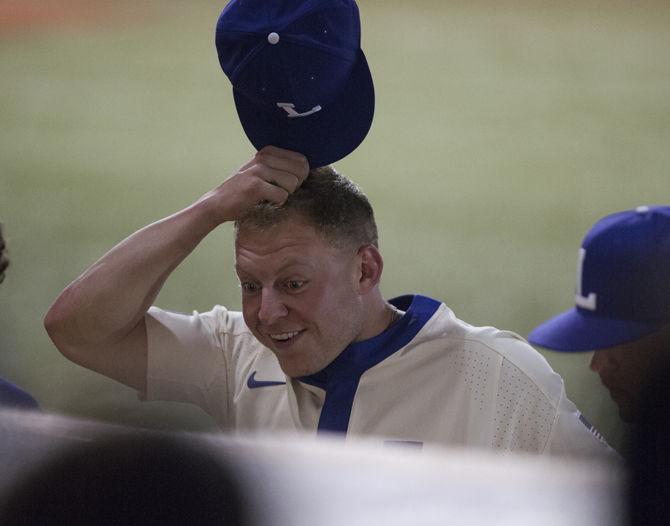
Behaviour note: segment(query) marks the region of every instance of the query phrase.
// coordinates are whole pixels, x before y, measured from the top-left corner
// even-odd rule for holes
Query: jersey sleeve
[[[530,451],[553,455],[565,454],[583,456],[594,456],[601,455],[618,459],[618,455],[580,413],[577,408],[566,396],[563,380],[551,367],[545,358],[519,336],[513,333],[500,331],[495,345],[504,355],[498,388],[494,446],[503,449]]]
[[[230,411],[230,370],[223,339],[218,336],[227,322],[229,312],[225,308],[218,306],[211,311],[204,313],[194,312],[190,315],[172,312],[152,307],[145,316],[147,332],[148,355],[147,388],[143,398],[148,401],[173,401],[190,403],[200,407],[209,414],[223,427],[227,427]]]
[[[604,438],[588,420],[581,414],[577,408],[564,394],[559,404],[555,423],[545,449],[548,454],[574,454],[586,456],[604,455],[617,460],[621,460],[617,452],[609,446]]]

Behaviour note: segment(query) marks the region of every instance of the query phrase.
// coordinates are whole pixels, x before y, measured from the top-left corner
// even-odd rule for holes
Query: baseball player
[[[641,392],[652,374],[666,364],[670,365],[670,206],[641,206],[635,209],[618,212],[600,219],[586,235],[579,250],[575,307],[541,324],[529,334],[529,342],[554,350],[568,352],[595,351],[591,363],[591,369],[598,374],[618,407],[621,418],[627,422],[636,422]]]
[[[139,390],[145,399],[188,402],[202,407],[223,429],[246,432],[283,430],[374,437],[382,442],[422,443],[541,453],[611,453],[611,449],[582,423],[579,412],[566,397],[562,380],[520,336],[490,327],[474,327],[460,320],[440,301],[415,294],[386,300],[379,289],[383,266],[372,208],[358,187],[330,167],[310,170],[305,156],[275,147],[265,147],[230,178],[189,207],[144,228],[117,245],[63,291],[47,314],[45,325],[54,343],[69,359]],[[167,277],[207,234],[223,223],[235,223],[235,270],[241,285],[242,313],[217,306],[205,313],[179,314],[151,306]]]

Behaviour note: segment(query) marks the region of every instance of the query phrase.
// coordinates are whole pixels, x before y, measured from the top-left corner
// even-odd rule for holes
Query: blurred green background
[[[376,207],[385,262],[384,291],[387,297],[415,291],[444,300],[463,319],[476,325],[493,325],[526,335],[536,324],[572,305],[577,248],[586,231],[601,215],[642,204],[670,203],[668,168],[670,164],[670,2],[483,2],[360,0],[364,48],[375,79],[377,98],[375,121],[367,140],[337,167],[361,185]],[[213,44],[214,23],[225,2],[160,0],[97,2],[93,0],[0,0],[0,219],[4,224],[12,263],[0,292],[0,374],[30,390],[47,410],[151,427],[205,429],[213,424],[196,409],[174,404],[141,404],[131,390],[67,362],[50,343],[42,327],[43,315],[60,290],[110,247],[140,227],[185,206],[225,178],[254,153],[237,120],[228,81],[219,69]],[[224,227],[212,234],[172,276],[157,303],[172,310],[205,310],[217,302],[239,309],[239,292],[231,265],[230,230]],[[597,376],[588,370],[589,354],[562,355],[542,352],[566,382],[568,394],[616,448],[623,445],[627,431]]]

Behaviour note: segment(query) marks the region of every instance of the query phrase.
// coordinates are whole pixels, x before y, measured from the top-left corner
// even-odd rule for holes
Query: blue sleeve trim
[[[32,396],[13,384],[0,378],[0,407],[7,407],[19,409],[38,409],[39,407],[38,403]]]

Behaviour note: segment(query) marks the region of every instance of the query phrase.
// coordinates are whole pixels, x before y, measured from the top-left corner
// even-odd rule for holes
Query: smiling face
[[[617,404],[621,418],[626,422],[636,422],[638,409],[643,390],[650,378],[657,369],[668,360],[670,353],[670,332],[667,328],[649,336],[633,342],[595,351],[590,366],[593,371],[598,373],[603,384],[609,391],[611,397]]]
[[[239,231],[236,240],[236,269],[242,288],[243,315],[247,325],[258,340],[274,352],[282,369],[288,376],[297,377],[315,373],[330,363],[352,342],[362,338],[364,330],[366,314],[365,302],[360,286],[360,257],[354,249],[335,246],[318,234],[314,228],[297,218],[291,218],[263,230],[245,228]]]

